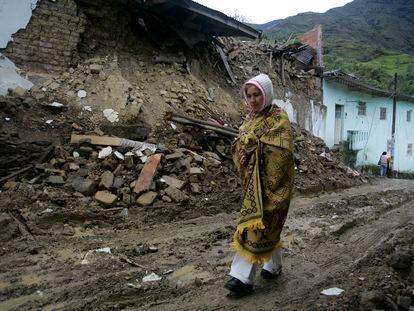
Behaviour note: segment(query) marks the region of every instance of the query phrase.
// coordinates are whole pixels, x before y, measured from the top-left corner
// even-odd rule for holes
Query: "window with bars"
[[[407,119],[406,117],[407,121],[407,122],[411,122],[411,120],[412,110],[408,110],[407,113]]]
[[[365,117],[366,113],[366,102],[360,101],[358,103],[358,115],[364,115]]]
[[[380,120],[386,120],[386,108],[382,107],[380,109]]]
[[[411,143],[407,145],[407,156],[412,156],[413,150],[413,143],[412,145]]]

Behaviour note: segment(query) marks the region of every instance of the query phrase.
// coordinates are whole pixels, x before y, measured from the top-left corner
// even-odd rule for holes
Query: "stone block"
[[[92,74],[98,74],[102,71],[103,67],[102,65],[96,64],[91,64],[89,67],[90,70]]]
[[[170,186],[165,191],[165,192],[173,201],[178,203],[185,202],[189,200],[189,197],[182,191],[174,187]]]
[[[95,181],[89,179],[85,179],[85,178],[78,176],[80,177],[76,177],[72,180],[71,185],[75,191],[77,191],[85,195],[90,195],[94,193],[97,185]]]
[[[114,181],[114,177],[113,173],[109,171],[105,171],[101,176],[101,179],[99,184],[99,188],[102,189],[107,189],[107,190],[111,188],[112,186]]]
[[[22,88],[21,86],[17,86],[17,87],[13,89],[12,93],[14,93],[12,94],[19,97],[23,97],[26,93],[27,92],[26,89]]]
[[[96,201],[105,206],[112,206],[117,200],[117,196],[107,191],[98,191],[95,195],[95,197],[94,197]]]
[[[136,202],[140,205],[143,206],[148,206],[152,204],[157,196],[157,193],[152,191],[150,191],[143,194],[138,198]]]
[[[164,175],[163,177],[162,175],[161,181],[165,182],[168,186],[172,186],[178,189],[182,189],[183,185],[184,187],[185,182],[178,179],[170,176]]]
[[[57,186],[62,185],[65,183],[63,178],[64,177],[60,176],[52,175],[54,176],[50,176],[46,179],[46,183],[48,183],[48,184]]]
[[[191,176],[192,175],[200,175],[204,173],[204,170],[202,168],[196,167],[191,167],[189,172]]]

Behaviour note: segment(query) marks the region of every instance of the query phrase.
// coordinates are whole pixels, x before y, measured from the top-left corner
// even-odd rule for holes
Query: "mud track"
[[[127,219],[123,220],[114,212],[84,211],[83,217],[78,213],[67,214],[64,220],[54,217],[46,217],[39,212],[26,224],[27,212],[17,216],[14,209],[9,211],[8,233],[16,232],[9,241],[4,241],[0,250],[0,310],[276,310],[352,310],[365,309],[360,303],[360,293],[374,289],[383,291],[390,306],[402,290],[412,288],[412,284],[402,274],[390,267],[389,258],[398,249],[412,247],[414,234],[414,180],[378,180],[373,184],[315,196],[294,198],[283,236],[285,246],[283,275],[276,281],[264,281],[257,276],[254,295],[236,299],[228,296],[224,286],[232,257],[228,246],[237,218],[238,200],[234,198],[222,198],[205,206],[195,203],[193,207],[177,206],[171,211],[165,211],[168,207],[150,207],[155,210],[132,210]],[[337,287],[344,289],[344,293],[337,297],[320,296],[322,289]],[[142,278],[153,272],[162,277],[161,281],[143,283]],[[89,251],[103,247],[111,247],[111,254],[95,253],[84,256]],[[75,231],[67,235],[68,226]],[[156,246],[149,250],[148,245]],[[85,258],[87,263],[81,264]]]

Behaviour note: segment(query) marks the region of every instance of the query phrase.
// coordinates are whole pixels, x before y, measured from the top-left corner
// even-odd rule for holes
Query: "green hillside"
[[[324,62],[327,69],[341,69],[349,73],[353,73],[368,82],[378,87],[389,89],[395,71],[399,76],[399,92],[414,95],[414,0],[355,0],[342,7],[332,9],[324,13],[304,13],[281,20],[269,27],[264,29],[265,36],[273,40],[285,40],[291,34],[297,35],[311,29],[317,24],[321,24],[323,31]]]
[[[324,57],[325,66],[329,69],[341,69],[346,72],[353,74],[370,84],[383,89],[393,89],[394,73],[398,73],[398,92],[411,95],[414,95],[414,55],[382,49],[372,45],[357,43],[351,41],[337,40],[325,40]]]

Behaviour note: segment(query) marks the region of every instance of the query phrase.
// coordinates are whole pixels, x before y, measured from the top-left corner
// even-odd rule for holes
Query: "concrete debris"
[[[92,74],[98,74],[102,71],[103,67],[102,65],[95,64],[91,64],[89,67],[90,70]]]
[[[110,171],[105,171],[101,176],[101,180],[99,184],[99,188],[102,189],[107,189],[107,190],[111,188],[113,184],[114,180],[114,174]]]
[[[80,166],[76,163],[72,163],[74,162],[70,163],[69,164],[69,170],[74,171],[76,171],[80,169]]]
[[[144,277],[143,277],[142,281],[145,282],[154,282],[162,280],[162,277],[157,275],[158,274],[152,273],[148,275]]]
[[[94,180],[88,179],[79,176],[75,178],[71,181],[71,185],[75,191],[79,192],[85,195],[92,195],[97,187],[97,183]]]
[[[65,183],[65,182],[62,176],[57,176],[51,175],[53,176],[49,176],[46,180],[46,183],[53,185],[57,185],[56,186],[60,185],[64,185]]]
[[[60,108],[64,107],[64,105],[58,102],[54,102],[48,105],[51,107],[58,108]]]
[[[114,154],[118,159],[123,160],[125,159],[124,155],[118,151],[115,151]]]
[[[12,94],[15,96],[20,97],[24,97],[25,95],[27,90],[20,86],[15,87],[12,91]]]
[[[116,203],[117,199],[118,199],[117,196],[107,191],[99,191],[94,195],[95,200],[105,206],[111,206]]]
[[[164,176],[161,177],[160,181],[165,183],[170,186],[172,186],[178,189],[182,189],[185,183],[185,182],[173,177],[164,175]]]
[[[85,255],[81,262],[82,265],[85,265],[93,263],[97,261],[102,258],[102,259],[106,259],[111,258],[111,254],[112,254],[111,250],[109,247],[106,247],[102,248],[94,250],[89,250]]]
[[[152,204],[157,196],[157,193],[152,191],[148,191],[150,192],[142,193],[144,194],[140,195],[136,202],[138,205],[143,206],[147,206],[152,205]]]
[[[321,294],[328,296],[337,296],[344,292],[344,290],[336,287],[332,288],[326,289],[322,291],[321,290]]]
[[[175,187],[173,186],[171,186],[166,189],[165,188],[165,192],[174,202],[181,203],[187,202],[189,200],[189,196]]]
[[[103,113],[106,119],[112,123],[117,122],[119,122],[119,113],[116,111],[112,109],[105,109],[104,108]]]
[[[111,155],[113,150],[112,151],[112,147],[109,146],[104,148],[99,152],[98,157],[99,159],[103,159],[110,156]]]
[[[191,167],[189,171],[190,175],[201,175],[205,172],[204,171],[202,168],[196,167]]]
[[[85,98],[87,96],[87,92],[84,90],[80,90],[77,92],[77,96],[80,98]]]

